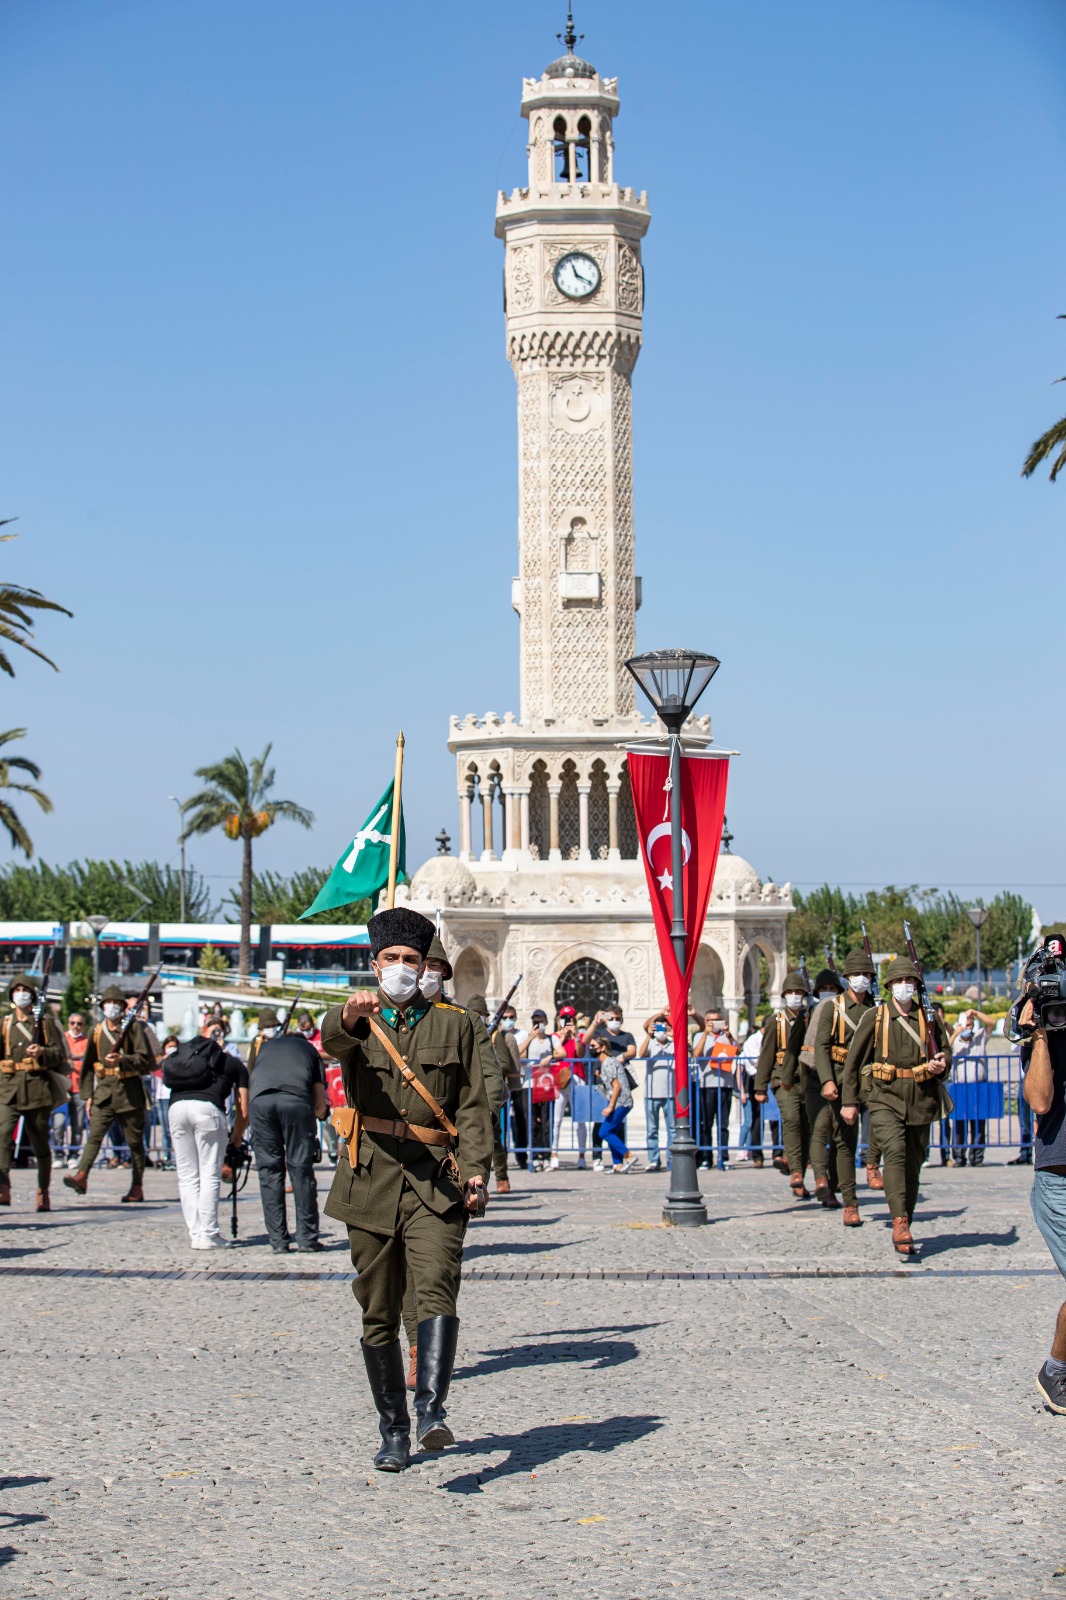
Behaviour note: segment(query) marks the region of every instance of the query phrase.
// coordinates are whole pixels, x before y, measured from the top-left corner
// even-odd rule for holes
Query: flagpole
[[[395,902],[395,893],[398,863],[403,760],[405,739],[402,730],[398,733],[396,744],[396,758],[393,791],[387,895],[387,909],[393,909]]]

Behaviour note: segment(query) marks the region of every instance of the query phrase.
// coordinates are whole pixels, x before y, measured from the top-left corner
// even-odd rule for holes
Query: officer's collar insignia
[[[400,1020],[405,1019],[409,1027],[413,1028],[430,1009],[428,1004],[407,1006],[405,1012],[399,1008],[386,1005],[382,1005],[381,1012],[383,1019],[390,1028],[396,1029]]]

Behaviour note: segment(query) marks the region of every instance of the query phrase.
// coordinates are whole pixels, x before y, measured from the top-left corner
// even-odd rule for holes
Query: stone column
[[[548,782],[549,806],[549,860],[555,862],[561,861],[561,856],[559,840],[559,802],[562,785],[561,780]]]
[[[482,861],[491,861],[496,859],[494,848],[493,827],[493,809],[494,787],[491,779],[486,782],[483,778],[481,788],[481,795],[484,824],[484,847],[481,857]]]
[[[504,824],[503,847],[504,852],[517,849],[517,843],[515,835],[516,813],[514,802],[515,795],[512,787],[508,787],[503,790],[504,808]]]
[[[523,853],[528,855],[530,847],[530,812],[529,808],[530,790],[527,788],[520,791],[520,848]]]
[[[470,861],[472,857],[472,810],[473,788],[469,783],[459,792],[460,812],[460,844],[459,859],[463,861]]]
[[[609,838],[608,861],[617,861],[621,859],[620,854],[618,824],[618,802],[621,785],[620,780],[607,783],[609,810]]]
[[[577,788],[579,803],[579,861],[587,861],[591,860],[589,844],[589,799],[591,783],[577,783]]]

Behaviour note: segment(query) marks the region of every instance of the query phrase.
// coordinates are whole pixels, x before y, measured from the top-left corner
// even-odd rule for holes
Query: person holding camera
[[[455,1442],[444,1413],[458,1343],[457,1301],[467,1218],[484,1213],[492,1140],[491,1117],[483,1075],[481,1049],[472,1017],[460,1005],[427,1001],[419,986],[434,935],[433,923],[404,905],[377,913],[367,925],[377,991],[362,990],[327,1012],[322,1024],[323,1050],[341,1063],[348,1108],[334,1116],[344,1140],[325,1212],[346,1225],[356,1278],[352,1289],[362,1310],[362,1354],[379,1421],[381,1446],[373,1460],[377,1470],[399,1472],[408,1465],[411,1441],[403,1351],[399,1337],[405,1284],[413,1281],[418,1315],[415,1404],[418,1448],[435,1451]],[[263,1071],[268,1046],[255,1072]]]
[[[1031,991],[1018,1015],[1017,1026],[1023,1037],[1023,1095],[1034,1116],[1034,1177],[1030,1201],[1034,1219],[1060,1273],[1066,1278],[1066,1014],[1061,1006],[1048,1020],[1043,1007],[1038,1019]],[[1036,1385],[1049,1409],[1066,1416],[1066,1302],[1059,1307],[1050,1353],[1037,1374]],[[1047,1028],[1046,1020],[1058,1023]]]
[[[908,1257],[916,1253],[910,1228],[919,1192],[920,1172],[928,1154],[931,1123],[949,1115],[954,1106],[942,1082],[952,1060],[946,1030],[938,1017],[932,1031],[921,1006],[914,1005],[922,977],[911,959],[900,956],[887,965],[884,976],[888,997],[866,1011],[851,1037],[840,1086],[841,1116],[848,1128],[857,1125],[862,1101],[869,1107],[871,1132],[881,1152],[884,1190],[892,1218],[892,1244],[899,1256]]]
[[[318,1150],[318,1122],[327,1115],[325,1076],[320,1053],[299,1034],[288,1033],[266,1039],[258,1051],[253,1069],[249,1075],[250,1126],[264,1219],[273,1252],[286,1254],[291,1246],[285,1203],[286,1172],[291,1183],[295,1210],[295,1244],[298,1252],[316,1252],[325,1249],[319,1238],[319,1217],[315,1163]]]
[[[210,1035],[182,1043],[168,1037],[163,1054],[163,1079],[169,1091],[169,1121],[178,1181],[180,1203],[193,1250],[225,1248],[218,1221],[219,1195],[227,1143],[240,1144],[248,1118],[248,1074],[245,1065],[226,1051],[215,1028]],[[232,1095],[236,1108],[231,1136],[225,1110]]]

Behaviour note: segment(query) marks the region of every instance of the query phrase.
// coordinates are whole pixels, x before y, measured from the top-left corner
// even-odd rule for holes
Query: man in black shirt
[[[1032,1033],[1027,1062],[1027,1047],[1023,1046],[1024,1096],[1035,1117],[1034,1181],[1030,1199],[1034,1218],[1060,1272],[1066,1277],[1066,1031],[1059,1029],[1049,1032],[1038,1026]],[[1037,1388],[1052,1411],[1066,1415],[1066,1302],[1059,1309],[1050,1354],[1037,1376]],[[1033,1021],[1033,1003],[1027,1000],[1018,1020],[1023,1026]]]
[[[291,1246],[285,1207],[286,1167],[292,1184],[296,1215],[295,1230],[297,1251],[307,1252],[325,1249],[319,1239],[319,1217],[314,1163],[318,1121],[327,1115],[324,1072],[318,1052],[302,1036],[291,1034],[265,1040],[257,1054],[250,1084],[250,1126],[265,1222],[273,1251],[286,1254]]]

